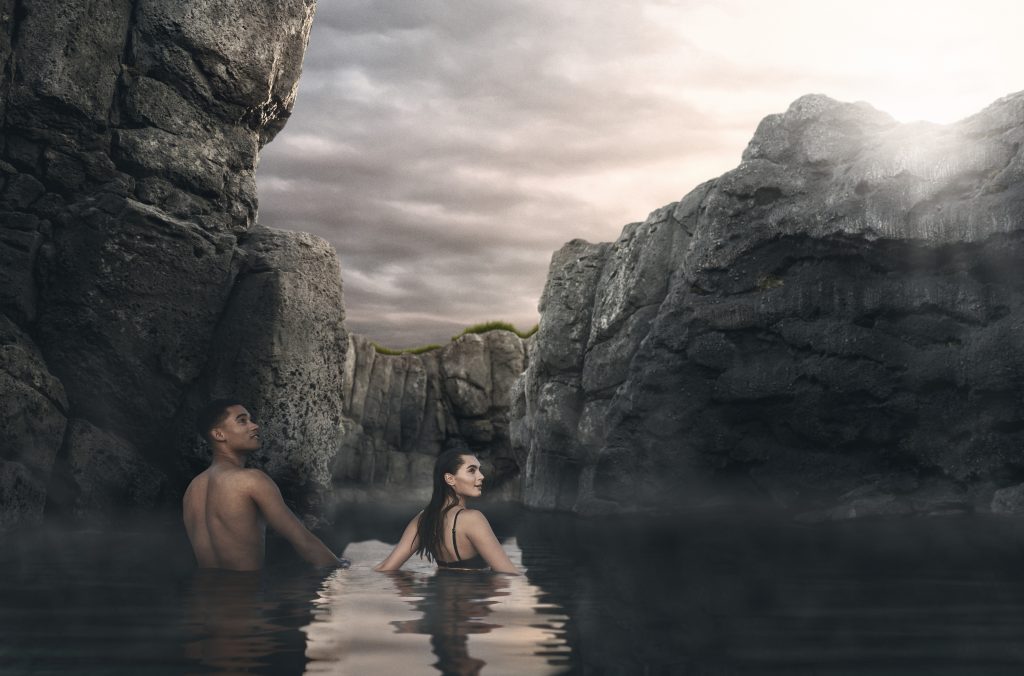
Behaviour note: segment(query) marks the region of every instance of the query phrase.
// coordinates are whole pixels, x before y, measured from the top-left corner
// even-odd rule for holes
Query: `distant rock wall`
[[[272,472],[288,467],[291,477],[283,476],[285,492],[305,496],[330,484],[329,460],[337,450],[342,372],[347,344],[338,263],[329,246],[311,236],[255,228],[257,204],[254,175],[259,149],[282,128],[293,103],[315,0],[0,0],[0,426],[0,526],[35,521],[48,509],[100,514],[174,500],[203,461],[185,451],[196,446],[190,423],[195,407],[206,397],[240,392],[273,428],[265,464]]]
[[[481,334],[468,334],[439,349],[420,354],[386,355],[378,353],[368,338],[350,333],[344,387],[343,436],[333,469],[339,499],[373,495],[376,488],[403,487],[403,496],[429,496],[433,463],[440,451],[455,447],[479,454],[489,473],[484,487],[504,485],[497,493],[503,497],[518,497],[518,481],[508,481],[519,473],[509,443],[508,419],[513,384],[526,368],[529,342],[509,331],[497,330]]]
[[[801,98],[785,113],[762,121],[738,167],[626,229],[612,244],[569,243],[553,257],[533,358],[517,389],[511,423],[514,447],[525,468],[524,499],[529,505],[595,513],[628,509],[689,509],[745,500],[764,500],[808,512],[810,518],[987,510],[995,490],[1024,482],[1024,288],[1024,94],[1014,95],[955,125],[901,124],[864,104],[843,104],[818,95]]]

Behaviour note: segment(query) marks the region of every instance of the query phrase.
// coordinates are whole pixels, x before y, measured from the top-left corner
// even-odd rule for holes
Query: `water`
[[[196,573],[183,534],[174,519],[89,531],[57,527],[5,534],[0,552],[0,674],[673,674],[720,676],[735,674],[1020,674],[1024,667],[1024,523],[983,517],[812,525],[744,515],[665,520],[632,518],[583,521],[547,515],[487,511],[512,560],[527,571],[523,577],[441,571],[413,558],[400,573],[378,574],[369,569],[388,552],[408,514],[376,519],[356,512],[339,521],[338,541],[354,564],[350,570],[318,573],[279,558],[265,574]]]
[[[369,565],[357,565],[349,572],[332,575],[317,595],[315,619],[307,626],[309,673],[379,674],[382,669],[397,674],[437,673],[456,674],[563,674],[570,654],[563,635],[567,618],[558,608],[541,600],[541,591],[526,578],[475,572],[434,571],[432,567],[416,560],[401,571],[384,575],[369,570]],[[375,562],[382,560],[391,548],[378,541],[349,546],[346,553],[355,560]],[[504,543],[517,565],[519,549],[513,541]]]

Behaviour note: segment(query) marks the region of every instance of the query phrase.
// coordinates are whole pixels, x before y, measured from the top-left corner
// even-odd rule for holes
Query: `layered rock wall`
[[[994,490],[1024,480],[1024,324],[1024,289],[1018,272],[1024,260],[1024,96],[1018,93],[955,125],[901,124],[863,104],[843,104],[818,95],[803,98],[762,122],[737,168],[626,229],[614,244],[570,243],[555,255],[545,293],[534,361],[519,384],[512,422],[513,438],[526,468],[525,500],[534,506],[571,508],[586,513],[637,508],[691,508],[752,498],[803,509],[818,508],[821,518],[987,509]]]
[[[274,438],[275,459],[299,468],[291,487],[329,483],[327,465],[337,448],[342,366],[346,345],[338,265],[328,246],[310,236],[254,229],[257,208],[254,175],[259,149],[281,129],[293,103],[315,0],[65,0],[7,0],[0,3],[0,317],[0,503],[6,524],[38,519],[45,507],[90,513],[174,498],[196,467],[189,460],[191,414],[202,399],[230,392],[244,393],[263,418],[288,419],[294,426]]]
[[[528,341],[509,331],[497,330],[481,334],[466,334],[442,348],[419,354],[389,355],[378,353],[369,339],[350,333],[343,396],[343,436],[334,467],[334,477],[341,498],[373,495],[376,489],[399,486],[407,497],[430,495],[433,461],[442,450],[457,448],[476,453],[488,466],[488,486],[503,487],[498,495],[517,498],[518,482],[507,481],[520,473],[510,449],[508,428],[512,386],[527,366]]]

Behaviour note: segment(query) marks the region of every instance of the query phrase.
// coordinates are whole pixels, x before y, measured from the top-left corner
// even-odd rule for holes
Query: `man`
[[[243,405],[236,400],[220,399],[209,403],[197,416],[197,429],[208,441],[212,450],[212,461],[209,468],[194,478],[187,489],[183,501],[183,518],[199,567],[249,571],[261,569],[264,561],[266,524],[288,540],[303,559],[317,566],[347,566],[348,562],[335,556],[317,537],[310,533],[284,502],[277,486],[269,476],[257,469],[245,469],[245,457],[260,447],[259,428]]]

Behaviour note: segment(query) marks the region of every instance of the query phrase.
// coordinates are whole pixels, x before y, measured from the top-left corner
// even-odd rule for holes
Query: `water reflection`
[[[405,571],[396,571],[388,574],[401,596],[407,599],[423,616],[416,620],[392,621],[398,633],[428,634],[433,651],[438,659],[434,666],[446,676],[477,676],[486,663],[469,655],[468,638],[470,634],[485,634],[502,626],[485,621],[498,597],[508,596],[508,582],[506,577],[487,572],[453,571],[438,570],[434,576],[424,577]]]
[[[321,583],[320,577],[297,575],[293,572],[274,578],[274,584],[269,586],[267,573],[249,573],[198,569],[186,585],[184,604],[185,613],[183,651],[186,662],[195,666],[187,673],[261,673],[279,675],[304,673],[306,640],[301,628],[311,620],[312,614],[308,600],[314,596]]]
[[[347,575],[331,578],[322,590],[312,624],[306,628],[308,639],[308,673],[357,674],[381,672],[411,674],[436,673],[459,676],[477,674],[563,674],[568,648],[561,635],[567,617],[559,609],[540,601],[540,590],[522,577],[511,577],[487,572],[435,571],[432,565],[412,560],[405,570],[389,573],[376,573],[369,568],[388,554],[391,546],[374,541],[353,544],[344,553],[355,562]],[[504,544],[513,562],[519,565],[522,556],[514,542]],[[545,614],[537,615],[541,606]]]
[[[652,517],[586,520],[525,513],[504,530],[509,557],[527,573],[522,578],[449,571],[438,574],[431,564],[413,559],[403,573],[387,575],[370,570],[391,548],[373,539],[346,548],[354,568],[323,574],[304,568],[267,570],[262,576],[195,571],[187,541],[174,530],[149,527],[120,532],[51,530],[6,534],[0,549],[0,673],[165,675],[204,674],[526,674],[815,674],[987,675],[1024,673],[1024,521],[987,518],[882,521],[809,526],[755,517],[658,520]]]

